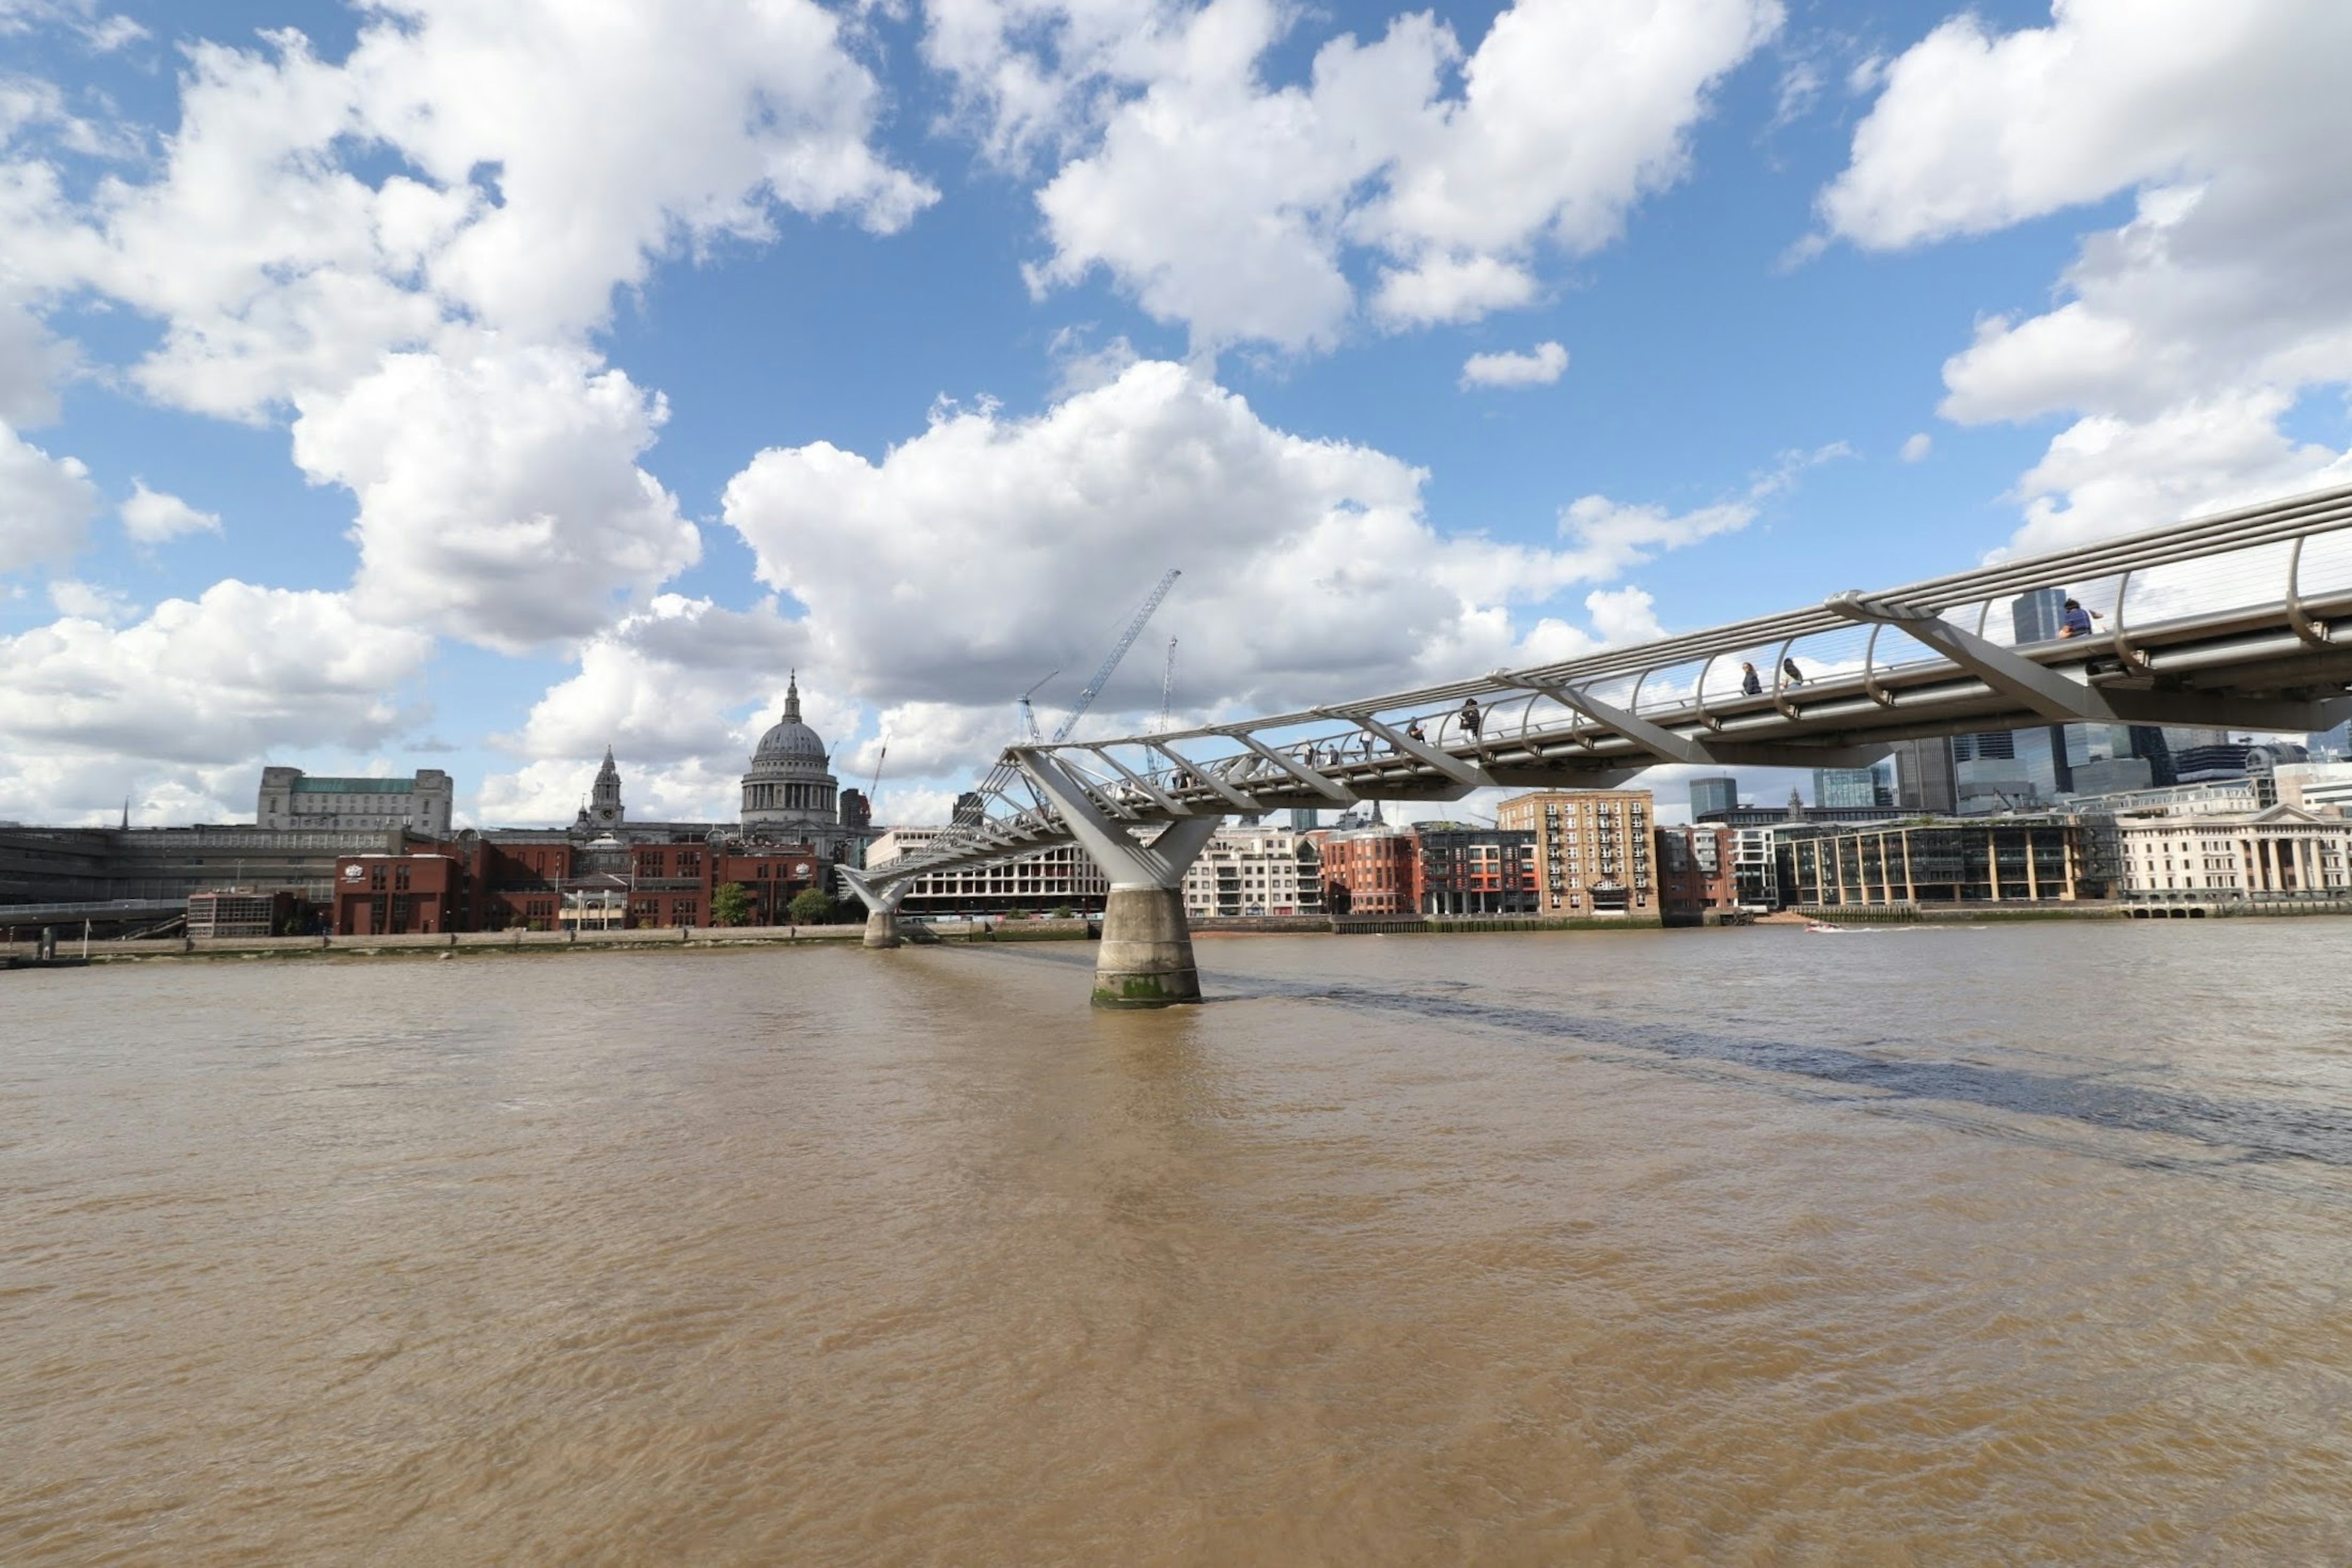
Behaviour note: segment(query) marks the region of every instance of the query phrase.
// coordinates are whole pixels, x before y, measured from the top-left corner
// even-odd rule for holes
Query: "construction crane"
[[[1171,569],[1160,578],[1054,732],[1052,744],[1064,741],[1097,696],[1181,574],[1181,569]],[[999,761],[981,781],[977,792],[983,797],[1011,798],[1005,794],[1019,773],[1013,763]],[[1023,742],[1035,744],[1040,739],[1034,721],[1032,698],[1051,674],[1024,692],[1019,700],[1023,720]],[[1042,801],[1034,786],[1028,786],[1033,802]]]
[[[1066,739],[1073,728],[1096,700],[1181,574],[1181,570],[1172,568],[1164,574],[1055,731],[1052,742],[1058,743]]]
[[[1171,727],[1172,713],[1172,681],[1179,639],[1172,637],[1169,639],[1163,671],[1162,700],[1157,730],[1163,732]]]
[[[1033,702],[1034,693],[1060,673],[1058,668],[1036,682],[1017,700],[1020,714],[1020,737],[1024,742],[1034,742],[1041,741],[1042,737],[1035,720]]]
[[[883,737],[877,763],[867,794],[868,807],[870,812],[878,798],[878,787],[887,752],[887,739]]]

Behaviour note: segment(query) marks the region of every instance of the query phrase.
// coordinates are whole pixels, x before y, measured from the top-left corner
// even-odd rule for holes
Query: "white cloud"
[[[867,143],[880,109],[877,83],[845,49],[838,19],[808,0],[683,0],[661,6],[572,6],[547,0],[488,8],[455,0],[385,0],[342,62],[321,61],[299,32],[268,33],[263,53],[204,43],[190,47],[177,127],[156,180],[104,182],[79,220],[51,235],[30,269],[51,288],[89,285],[166,320],[166,342],[138,372],[150,392],[182,407],[247,417],[299,393],[340,389],[388,349],[420,348],[447,321],[473,321],[536,342],[571,341],[604,321],[614,288],[643,282],[656,258],[724,237],[769,237],[776,210],[849,216],[878,233],[902,227],[936,193],[882,160]]]
[[[55,341],[25,302],[9,298],[5,279],[0,279],[0,422],[20,428],[47,423],[55,418],[59,408],[55,388],[58,379],[72,365],[74,355],[70,346]]]
[[[1531,301],[1538,288],[1532,266],[1545,253],[1587,255],[1615,239],[1632,205],[1685,174],[1687,130],[1705,113],[1709,89],[1780,26],[1777,0],[1517,0],[1467,58],[1451,30],[1424,13],[1398,17],[1376,41],[1341,36],[1321,46],[1303,84],[1269,86],[1261,72],[1293,17],[1268,0],[1211,0],[1198,6],[958,1],[933,6],[926,48],[992,120],[984,139],[1000,153],[1072,149],[1037,196],[1054,253],[1030,274],[1034,288],[1069,284],[1104,267],[1155,317],[1187,325],[1198,348],[1255,340],[1291,349],[1328,347],[1347,329],[1358,307],[1349,268],[1369,264],[1378,272],[1371,313],[1391,327],[1468,320]],[[1108,41],[1117,25],[1129,29],[1124,47]]]
[[[53,578],[47,585],[49,600],[62,616],[100,622],[111,626],[132,617],[138,607],[120,590],[70,577]]]
[[[250,790],[251,771],[271,749],[323,745],[371,750],[401,729],[405,717],[394,694],[418,673],[431,647],[425,635],[361,621],[341,595],[268,589],[228,579],[193,600],[167,599],[137,623],[120,627],[78,614],[0,640],[0,811],[21,816],[100,809],[133,780],[168,780],[192,802],[234,803],[233,776]]]
[[[121,506],[121,515],[129,536],[143,544],[158,544],[189,532],[222,532],[222,521],[218,515],[198,510],[177,496],[151,489],[142,479],[134,479],[134,494]]]
[[[23,440],[6,424],[0,424],[0,573],[16,572],[37,563],[64,562],[80,549],[86,539],[88,522],[97,510],[98,495],[84,464],[73,457],[51,458],[46,451]]]
[[[2339,456],[2293,443],[2278,421],[2310,387],[2352,384],[2352,110],[2334,65],[2352,52],[2352,9],[2272,0],[2213,8],[2185,0],[2066,0],[2045,26],[1996,35],[1972,15],[1948,20],[1885,68],[1882,94],[1855,134],[1850,166],[1822,194],[1821,213],[1833,233],[1866,247],[1889,248],[1981,233],[2128,192],[2136,210],[2126,224],[2089,236],[2063,279],[2060,300],[2036,315],[1990,315],[1945,367],[1945,416],[1966,423],[2075,415],[2019,489],[2029,519],[2016,543],[2032,548],[2163,521],[2332,471]]]
[[[708,601],[665,594],[583,646],[578,673],[547,691],[509,744],[531,758],[594,758],[609,744],[638,763],[670,763],[698,757],[715,761],[737,754],[737,767],[782,704],[786,674],[805,648],[802,627],[778,616],[772,605],[750,612],[725,611]]]
[[[293,429],[295,459],[314,480],[338,482],[358,495],[356,602],[363,614],[388,624],[420,624],[509,652],[590,633],[699,557],[699,536],[669,494],[635,462],[652,443],[665,407],[584,350],[508,347],[484,340],[468,357],[455,352],[393,355],[345,393],[306,396]]]
[[[1543,342],[1529,353],[1505,352],[1474,354],[1465,363],[1461,381],[1464,387],[1519,387],[1557,384],[1568,365],[1570,355],[1563,346],[1556,342]]]
[[[1438,531],[1422,514],[1422,472],[1375,449],[1293,436],[1262,423],[1243,399],[1177,364],[1148,361],[1030,419],[950,408],[878,462],[822,443],[761,453],[727,488],[724,516],[756,551],[760,578],[805,605],[808,663],[822,684],[882,708],[878,725],[892,737],[892,766],[924,775],[989,754],[1012,734],[1012,698],[1054,668],[1066,675],[1040,696],[1047,712],[1074,694],[1160,570],[1178,565],[1185,574],[1152,625],[1146,647],[1175,635],[1184,649],[1178,702],[1197,716],[1319,701],[1496,667],[1521,654],[1511,606],[1538,605],[1574,584],[1605,584],[1650,556],[1743,525],[1754,513],[1745,501],[1679,515],[1591,498],[1566,509],[1557,550]],[[1160,662],[1138,653],[1097,706],[1106,727],[1158,709]],[[1644,598],[1605,596],[1587,604],[1601,637],[1649,622]]]
[[[1902,461],[1907,463],[1916,463],[1925,460],[1933,451],[1933,437],[1927,432],[1917,432],[1906,438],[1902,445],[1899,455]]]
[[[2288,439],[2279,426],[2290,400],[2284,393],[2271,390],[2184,403],[2142,421],[2099,415],[2082,419],[2054,438],[2043,458],[2018,483],[2027,517],[2011,547],[2027,553],[2056,549],[2189,516],[2352,481],[2352,456]]]

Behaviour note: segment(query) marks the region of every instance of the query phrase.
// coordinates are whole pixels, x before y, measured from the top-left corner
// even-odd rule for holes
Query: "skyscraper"
[[[1814,805],[1818,806],[1873,807],[1878,805],[1875,770],[1871,768],[1818,768],[1813,771]]]
[[[2062,630],[2065,591],[2062,588],[2046,588],[2030,592],[2018,597],[2012,604],[2014,640],[2019,645],[2056,639]]]
[[[1709,816],[1732,811],[1738,807],[1738,785],[1736,778],[1727,775],[1691,779],[1689,785],[1690,812],[1694,822],[1703,820]]]
[[[1895,805],[1904,810],[1933,815],[1950,815],[1957,812],[1958,804],[1953,740],[1945,736],[1895,742],[1890,757],[1895,775]]]

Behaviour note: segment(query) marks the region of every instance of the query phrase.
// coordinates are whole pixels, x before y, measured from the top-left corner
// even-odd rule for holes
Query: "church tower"
[[[591,825],[599,831],[618,830],[625,819],[621,780],[611,747],[608,745],[602,765],[595,778],[586,815]]]

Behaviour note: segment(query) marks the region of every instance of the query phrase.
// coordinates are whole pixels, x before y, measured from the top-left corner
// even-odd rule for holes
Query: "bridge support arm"
[[[1416,740],[1370,715],[1349,714],[1328,709],[1318,709],[1318,715],[1348,719],[1388,742],[1399,753],[1422,762],[1454,782],[1471,787],[1493,786],[1496,781],[1484,769]]]
[[[1097,955],[1093,999],[1097,1005],[1128,1008],[1199,1002],[1201,988],[1183,907],[1182,879],[1223,822],[1222,816],[1204,814],[1180,818],[1167,825],[1149,845],[1138,842],[1103,812],[1048,755],[1024,748],[1014,753],[1024,774],[1055,805],[1076,838],[1111,880]]]
[[[1256,816],[1264,810],[1253,798],[1235,788],[1213,767],[1183,755],[1163,742],[1152,741],[1146,743],[1202,785],[1226,801],[1236,811],[1246,816]]]
[[[1360,797],[1344,784],[1299,762],[1295,758],[1266,744],[1246,731],[1232,730],[1226,732],[1255,752],[1316,792],[1344,805],[1357,803]]]
[[[1892,748],[1884,744],[1834,747],[1754,743],[1684,736],[1598,700],[1579,689],[1496,671],[1492,678],[1499,683],[1536,690],[1620,735],[1663,762],[1722,766],[1865,767],[1884,758]]]
[[[1934,648],[1993,689],[2044,717],[2058,721],[2119,721],[2119,717],[2103,694],[2084,681],[2069,679],[1949,622],[1928,607],[1895,600],[1867,598],[1858,591],[1849,591],[1824,601],[1826,610],[1856,623],[1895,626],[1921,643]]]

